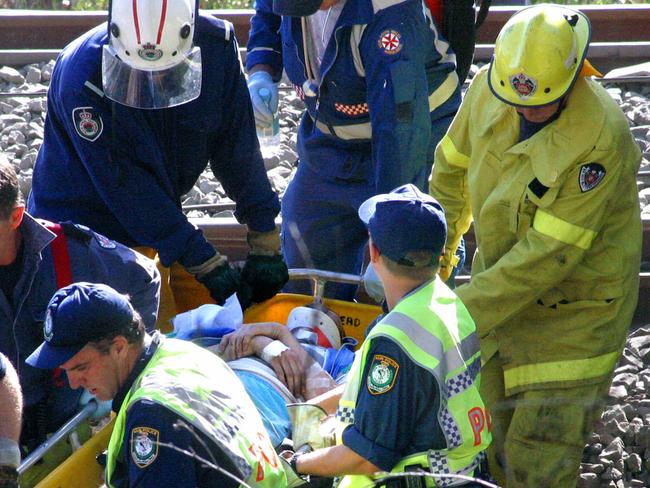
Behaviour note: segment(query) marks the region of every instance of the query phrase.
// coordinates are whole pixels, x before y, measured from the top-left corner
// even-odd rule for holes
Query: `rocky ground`
[[[636,330],[631,334],[611,387],[608,406],[586,448],[578,484],[579,488],[616,487],[650,487],[650,358],[650,326]],[[50,62],[26,66],[17,70],[9,67],[0,67],[0,158],[12,162],[19,171],[21,189],[26,196],[31,188],[31,177],[37,152],[42,143],[46,101],[45,95],[54,63]],[[628,83],[608,86],[608,90],[624,111],[636,140],[643,153],[639,183],[639,201],[644,214],[650,215],[650,177],[642,174],[650,170],[650,84]],[[265,167],[273,188],[282,195],[295,169],[297,157],[295,152],[296,130],[303,108],[302,103],[290,88],[281,88],[280,117],[281,139],[276,152],[265,158]],[[208,170],[199,179],[194,187],[183,199],[184,206],[208,205],[233,203],[226,198],[220,183],[216,181]],[[624,68],[613,75],[649,75],[650,63],[634,67]],[[193,217],[215,215],[215,211],[196,207],[187,213]],[[229,211],[219,215],[232,215]]]

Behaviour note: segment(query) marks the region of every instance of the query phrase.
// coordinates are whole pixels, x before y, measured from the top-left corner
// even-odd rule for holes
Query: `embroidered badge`
[[[94,233],[94,235],[99,244],[102,248],[109,249],[115,249],[116,247],[116,243],[108,238],[100,234],[96,233]]]
[[[143,59],[147,61],[156,61],[160,59],[163,54],[162,50],[157,49],[155,45],[150,43],[147,43],[142,46],[142,48],[138,50],[138,55]]]
[[[95,109],[92,107],[78,107],[73,110],[72,115],[74,127],[79,136],[91,142],[93,142],[99,138],[103,130],[103,123],[101,117],[95,113]]]
[[[510,83],[512,87],[516,92],[521,99],[525,100],[534,94],[537,88],[537,82],[534,78],[529,77],[523,73],[519,73],[510,77]]]
[[[373,358],[367,378],[367,387],[369,392],[374,395],[377,395],[385,393],[391,390],[395,383],[399,369],[399,365],[396,361],[389,357],[381,354],[376,354]]]
[[[583,193],[592,189],[598,185],[604,178],[606,174],[605,168],[600,163],[593,163],[585,164],[580,168],[579,181],[580,188]]]
[[[137,427],[132,429],[131,434],[131,445],[130,450],[132,459],[139,468],[144,468],[150,465],[154,462],[158,455],[159,435],[159,431],[148,427]]]
[[[378,41],[378,47],[382,49],[385,54],[393,55],[398,53],[402,49],[403,45],[401,41],[401,35],[398,31],[394,30],[387,30],[382,32]]]
[[[53,326],[51,314],[51,311],[48,309],[46,312],[44,323],[44,330],[43,328],[44,335],[44,339],[48,342],[52,340],[53,336]]]

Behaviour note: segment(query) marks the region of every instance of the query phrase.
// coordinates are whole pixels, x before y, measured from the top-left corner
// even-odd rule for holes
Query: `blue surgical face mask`
[[[368,295],[374,300],[378,303],[382,302],[385,298],[385,294],[382,282],[376,273],[372,264],[373,263],[369,263],[366,269],[363,277],[364,287]]]

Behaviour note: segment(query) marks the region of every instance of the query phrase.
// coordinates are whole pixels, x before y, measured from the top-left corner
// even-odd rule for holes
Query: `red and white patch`
[[[522,100],[524,100],[528,98],[534,94],[537,88],[537,82],[535,79],[528,76],[523,73],[519,73],[510,77],[510,82],[511,86]]]
[[[73,123],[76,131],[79,136],[86,140],[93,142],[99,138],[103,130],[103,122],[100,115],[96,113],[95,109],[92,107],[76,107],[72,112]]]
[[[378,47],[382,49],[385,54],[393,55],[398,53],[402,49],[403,45],[401,38],[401,34],[395,30],[387,30],[382,33],[378,41]]]
[[[601,164],[593,162],[588,164],[583,165],[580,169],[579,178],[579,185],[582,192],[586,192],[597,186],[604,178],[606,174],[606,170]]]
[[[358,116],[367,115],[369,112],[368,104],[366,103],[347,105],[349,104],[335,103],[335,108],[337,111],[349,116]]]

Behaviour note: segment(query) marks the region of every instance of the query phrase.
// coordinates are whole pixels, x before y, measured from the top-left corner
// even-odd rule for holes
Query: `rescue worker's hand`
[[[217,252],[214,256],[198,266],[186,267],[187,271],[194,275],[198,281],[206,287],[217,304],[222,305],[225,303],[226,299],[239,290],[241,283],[241,279],[239,273],[229,265],[226,257],[221,255]]]
[[[269,358],[269,362],[278,377],[278,379],[283,382],[295,397],[301,395],[303,387],[303,373],[304,369],[303,356],[289,348],[285,348],[284,350]]]
[[[287,266],[280,251],[280,243],[279,230],[277,226],[273,231],[263,232],[249,231],[247,236],[250,252],[241,274],[241,280],[251,286],[252,302],[262,302],[272,297],[279,292],[289,279]]]
[[[253,107],[256,126],[263,128],[271,126],[274,117],[278,109],[278,89],[277,84],[273,82],[271,75],[267,71],[259,70],[249,75],[247,82],[251,100]]]

